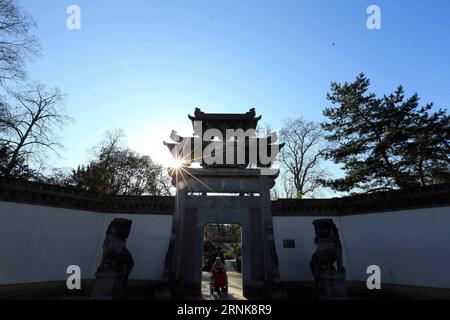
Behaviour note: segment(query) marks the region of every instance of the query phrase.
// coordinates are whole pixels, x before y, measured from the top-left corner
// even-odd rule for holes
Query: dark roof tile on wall
[[[26,181],[0,178],[0,201],[15,202],[45,206],[109,213],[152,214],[172,215],[175,208],[175,197],[169,196],[128,196],[106,195],[84,191],[73,188]],[[450,183],[400,190],[338,198],[324,199],[280,199],[271,202],[273,216],[335,216],[352,215],[377,212],[385,212],[419,208],[450,206]]]
[[[390,191],[362,195],[358,195],[339,198],[325,199],[280,199],[272,202],[272,214],[275,216],[331,216],[352,215],[377,212],[385,212],[421,208],[450,206],[450,183],[444,184]]]
[[[0,179],[0,201],[4,201],[15,202],[54,207],[59,207],[71,209],[110,213],[155,214],[173,214],[174,210],[174,197],[166,196],[128,196],[106,195],[84,191],[73,188],[26,181],[7,179]]]

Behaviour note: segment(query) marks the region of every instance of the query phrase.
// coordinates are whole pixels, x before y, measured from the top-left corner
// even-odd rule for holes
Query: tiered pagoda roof
[[[203,132],[194,132],[195,135],[203,134],[206,130],[211,129],[217,129],[221,131],[224,137],[225,135],[225,129],[242,129],[245,131],[249,129],[253,129],[256,130],[257,124],[261,117],[261,116],[256,117],[256,113],[254,108],[251,108],[248,112],[244,113],[206,113],[200,110],[200,108],[195,108],[194,116],[188,115],[189,119],[191,120],[193,125],[194,131],[196,130],[194,123],[199,120],[202,124],[202,128]]]
[[[187,115],[192,122],[194,130],[194,136],[188,137],[179,136],[176,131],[172,131],[171,138],[172,142],[164,142],[174,157],[179,160],[182,159],[186,166],[194,162],[198,162],[204,167],[232,167],[245,168],[250,164],[256,165],[257,167],[266,168],[271,166],[271,162],[263,161],[259,158],[260,153],[277,154],[285,144],[277,144],[278,136],[274,133],[264,137],[256,137],[256,130],[257,124],[261,116],[256,117],[255,109],[251,108],[248,112],[240,114],[232,113],[204,113],[199,108],[195,108],[194,116]],[[214,129],[221,131],[223,137],[214,137],[219,139],[211,140],[211,137],[205,137],[205,130]],[[236,130],[240,129],[243,130],[244,137],[241,139],[235,136],[228,139],[226,129]],[[219,163],[210,164],[207,160],[210,160],[217,155],[221,156],[225,163]],[[205,158],[204,149],[211,150],[211,146],[214,149],[210,155]],[[244,150],[245,155],[237,157],[238,152],[242,152],[242,145]],[[226,163],[224,159],[230,160],[231,163]],[[196,152],[200,151],[201,158]],[[227,151],[233,151],[227,155]],[[249,133],[246,131],[252,129]]]

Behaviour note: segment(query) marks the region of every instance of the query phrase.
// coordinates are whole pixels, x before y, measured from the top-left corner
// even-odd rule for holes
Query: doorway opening
[[[243,294],[243,275],[242,242],[242,227],[238,224],[209,223],[204,226],[203,231],[202,254],[202,294],[205,299],[244,299]],[[225,288],[219,285],[222,281],[212,277],[212,269],[216,270],[218,265],[215,260],[220,260],[226,272],[227,279]]]

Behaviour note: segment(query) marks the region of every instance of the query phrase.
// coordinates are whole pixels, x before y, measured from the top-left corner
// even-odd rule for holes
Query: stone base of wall
[[[81,283],[81,290],[68,290],[65,281],[58,281],[34,283],[7,285],[0,285],[0,300],[86,300],[90,298],[94,285],[94,279],[84,279]],[[161,281],[129,280],[127,286],[126,295],[124,299],[129,300],[153,300],[155,296],[155,290],[161,286]]]
[[[82,289],[70,291],[66,287],[65,281],[60,281],[22,284],[8,285],[0,285],[0,300],[85,300],[89,299],[94,283],[94,279],[86,279],[82,281]],[[365,283],[360,281],[347,281],[346,283],[349,294],[350,300],[396,300],[415,299],[428,300],[432,299],[441,300],[450,300],[450,289],[390,284],[382,284],[382,290],[368,290]],[[154,300],[157,289],[161,287],[161,281],[149,281],[129,280],[127,289],[126,300]],[[307,282],[283,282],[281,285],[287,293],[287,298],[294,300],[317,300],[314,283],[315,282],[309,281]],[[261,293],[261,288],[248,287],[246,295],[262,298]],[[180,296],[181,299],[189,299],[194,296]]]
[[[450,288],[439,288],[415,286],[392,284],[381,284],[381,290],[368,290],[365,282],[359,281],[346,281],[346,285],[349,295],[350,300],[403,300],[407,299],[416,300],[450,300]],[[288,294],[288,299],[297,299],[316,300],[317,298],[315,284],[312,280],[307,282],[283,282],[282,284]]]

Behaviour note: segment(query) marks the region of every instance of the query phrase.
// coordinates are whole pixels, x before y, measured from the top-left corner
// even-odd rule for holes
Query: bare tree
[[[26,75],[24,68],[25,59],[39,54],[40,48],[37,37],[30,34],[30,30],[35,24],[31,16],[22,11],[15,0],[0,0],[0,84],[4,85],[6,80],[23,80]]]
[[[294,182],[293,175],[289,172],[283,172],[281,177],[283,193],[286,198],[295,198],[297,195],[295,188],[293,188]]]
[[[168,173],[166,168],[161,167],[160,173],[156,179],[157,179],[158,194],[160,195],[167,196],[173,195],[175,193],[175,189],[172,183],[172,179],[171,177]]]
[[[286,144],[280,153],[279,160],[282,171],[282,193],[287,197],[294,197],[301,198],[307,194],[315,191],[320,185],[319,181],[329,174],[327,170],[323,169],[321,165],[326,149],[323,132],[319,124],[299,118],[287,120],[280,133],[280,140]]]
[[[68,178],[68,182],[63,184],[68,184],[83,189],[107,194],[124,195],[170,195],[171,191],[167,173],[164,172],[164,168],[156,163],[147,155],[142,155],[126,146],[124,142],[124,132],[120,130],[107,131],[102,142],[93,148],[92,158],[87,165],[83,165],[73,170],[71,174]]]
[[[0,135],[4,133],[13,125],[14,121],[7,104],[5,102],[1,101],[0,102]]]
[[[13,106],[7,111],[9,120],[5,121],[0,140],[0,146],[5,149],[6,154],[2,164],[1,175],[8,176],[20,175],[17,169],[19,165],[27,165],[31,163],[38,164],[43,162],[43,158],[48,150],[56,152],[61,146],[57,135],[54,129],[61,129],[69,118],[64,113],[62,108],[64,101],[64,96],[58,88],[48,89],[42,84],[36,83],[19,91],[11,92]]]

